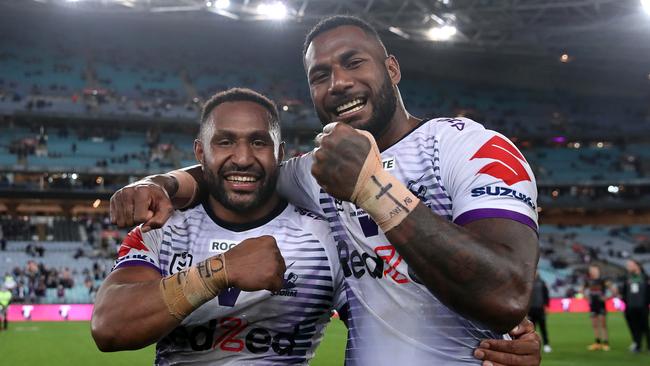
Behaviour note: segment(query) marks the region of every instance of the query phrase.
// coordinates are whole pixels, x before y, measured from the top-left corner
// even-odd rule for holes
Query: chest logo
[[[193,260],[193,256],[187,252],[181,253],[174,253],[169,269],[169,274],[171,275],[191,266]]]
[[[219,253],[223,253],[231,249],[238,244],[238,242],[230,240],[216,239],[211,239],[210,244],[209,251],[212,252]]]

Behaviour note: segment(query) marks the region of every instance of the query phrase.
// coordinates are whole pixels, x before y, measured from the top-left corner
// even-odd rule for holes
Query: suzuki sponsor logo
[[[142,254],[128,254],[124,256],[117,259],[114,266],[112,270],[113,270],[119,266],[122,262],[133,261],[131,260],[139,261],[143,261],[153,265],[156,267],[158,267],[157,263],[151,258],[149,256]]]
[[[225,252],[229,250],[238,244],[240,242],[229,240],[218,239],[214,239],[210,241],[210,245],[209,250],[210,252],[221,253]]]
[[[525,194],[510,188],[497,186],[487,186],[475,188],[471,190],[471,197],[480,197],[485,195],[492,196],[497,196],[513,198],[523,202],[527,205],[534,210],[536,209],[535,203],[533,202],[531,197]]]
[[[528,164],[523,156],[510,142],[499,136],[494,136],[483,145],[469,160],[482,158],[496,160],[482,167],[477,174],[486,174],[504,181],[507,185],[511,186],[522,181],[532,181],[523,164]]]

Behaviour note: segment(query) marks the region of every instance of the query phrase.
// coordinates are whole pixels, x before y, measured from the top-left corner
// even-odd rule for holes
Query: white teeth
[[[352,109],[345,112],[339,114],[339,116],[341,116],[349,114],[357,111],[363,108],[364,106],[362,105],[358,105],[360,106],[357,106]]]
[[[354,108],[359,108],[359,109],[363,107],[362,102],[363,104],[363,100],[359,98],[358,98],[343,104],[336,108],[336,110],[339,114],[342,111],[359,104],[360,106]]]
[[[226,178],[226,180],[236,182],[253,182],[257,181],[257,179],[253,177],[247,176],[230,176]]]

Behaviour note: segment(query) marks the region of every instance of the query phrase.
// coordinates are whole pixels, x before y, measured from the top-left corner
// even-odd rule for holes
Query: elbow
[[[526,298],[524,302],[522,299],[513,299],[500,307],[499,315],[495,318],[496,322],[491,326],[496,332],[505,334],[509,332],[522,322],[521,321],[528,315],[528,302]]]
[[[492,308],[496,310],[494,313],[496,322],[491,326],[494,330],[500,333],[507,333],[520,324],[523,319],[528,315],[529,308],[529,304],[532,288],[531,286],[524,286],[521,291],[517,291],[504,299],[493,298],[493,302],[497,302],[499,303],[494,303]]]
[[[111,352],[120,351],[121,349],[117,346],[119,338],[118,332],[114,329],[112,327],[108,326],[106,321],[104,321],[100,318],[93,316],[91,323],[91,334],[98,349],[102,352]]]

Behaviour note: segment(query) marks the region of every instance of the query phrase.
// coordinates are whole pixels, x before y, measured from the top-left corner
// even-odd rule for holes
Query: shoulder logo
[[[486,174],[502,180],[509,186],[522,181],[532,181],[523,164],[527,164],[526,160],[520,152],[510,143],[506,140],[498,136],[494,136],[481,147],[470,159],[471,160],[479,158],[483,158],[497,160],[482,167],[477,174]]]
[[[149,251],[145,245],[139,228],[135,228],[129,232],[123,241],[118,251],[118,258],[127,255],[130,251],[132,249],[143,251]]]

